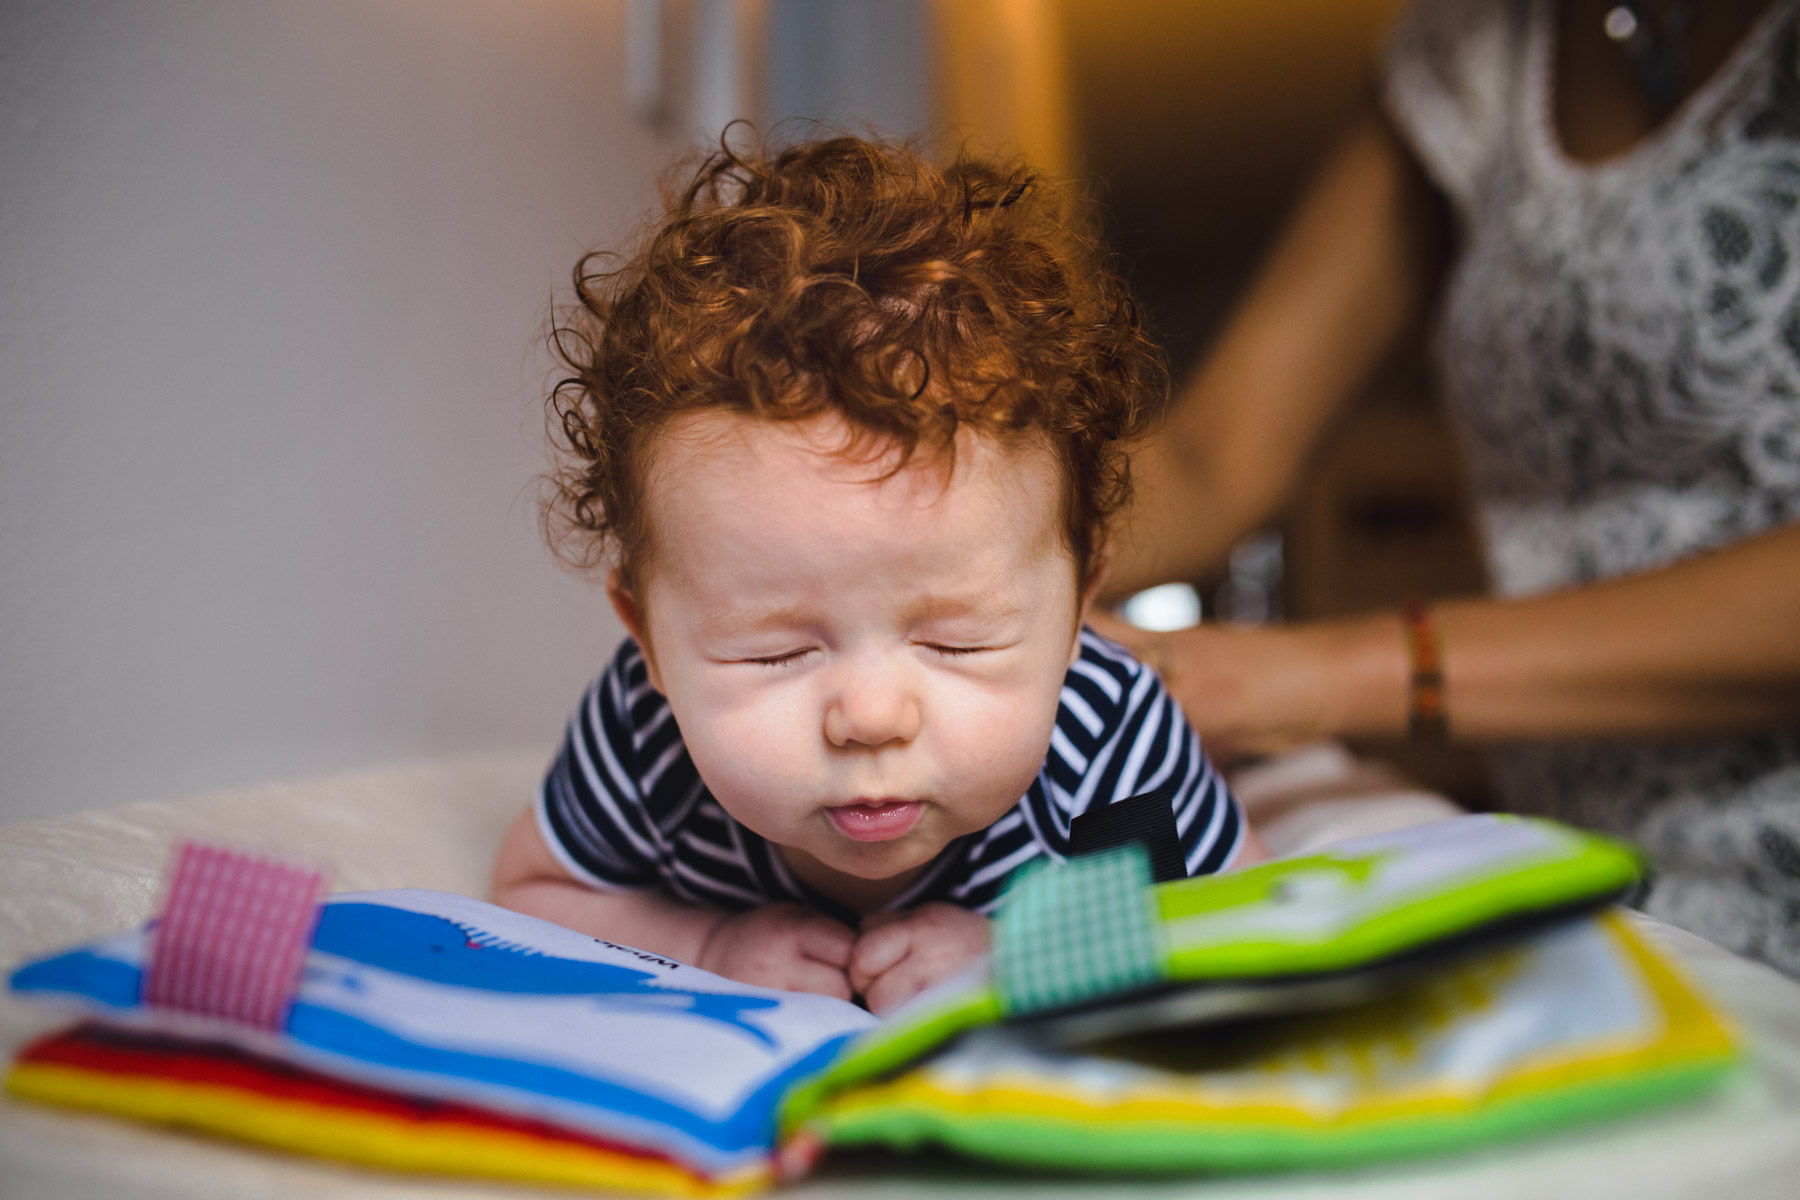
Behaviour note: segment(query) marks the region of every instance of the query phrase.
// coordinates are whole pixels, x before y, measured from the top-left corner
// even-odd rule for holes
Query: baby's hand
[[[848,981],[876,1015],[884,1015],[947,976],[989,949],[989,922],[985,917],[948,903],[932,903],[907,911],[871,913],[864,917],[848,966]]]
[[[812,992],[849,1000],[853,994],[845,973],[856,937],[848,926],[809,907],[781,902],[731,915],[715,926],[704,941],[696,965],[705,970],[743,982],[780,989]]]

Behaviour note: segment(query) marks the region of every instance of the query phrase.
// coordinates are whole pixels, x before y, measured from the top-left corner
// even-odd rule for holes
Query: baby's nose
[[[833,746],[876,746],[913,740],[920,728],[920,701],[905,670],[883,664],[847,663],[837,673],[824,713],[824,734]]]

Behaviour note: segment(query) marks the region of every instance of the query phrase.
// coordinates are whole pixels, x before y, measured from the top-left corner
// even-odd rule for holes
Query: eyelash
[[[760,658],[752,658],[744,660],[748,663],[774,667],[781,667],[791,665],[810,652],[809,650],[798,650],[785,654]]]
[[[794,664],[810,652],[810,650],[798,650],[782,655],[745,659],[746,663],[774,667],[782,667]],[[958,658],[974,654],[985,650],[990,647],[980,646],[959,647],[924,643],[925,647],[947,658]]]

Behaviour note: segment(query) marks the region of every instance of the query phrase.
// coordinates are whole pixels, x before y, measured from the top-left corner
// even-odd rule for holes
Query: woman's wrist
[[[1320,622],[1297,630],[1306,641],[1300,650],[1317,664],[1320,674],[1315,686],[1318,691],[1319,733],[1324,736],[1399,737],[1408,731],[1412,670],[1406,623],[1398,614],[1383,614]]]

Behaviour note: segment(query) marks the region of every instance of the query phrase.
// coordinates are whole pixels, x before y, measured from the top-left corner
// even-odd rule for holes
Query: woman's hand
[[[1445,705],[1452,735],[1470,741],[1681,736],[1797,728],[1800,719],[1800,521],[1791,525],[1658,569],[1559,592],[1515,599],[1454,601],[1437,605],[1432,617],[1443,665]],[[1396,736],[1405,732],[1411,670],[1404,623],[1396,613],[1277,627],[1203,627],[1167,633],[1147,632],[1097,614],[1090,623],[1157,669],[1214,756],[1277,749],[1319,736]]]
[[[1096,614],[1089,621],[1098,632],[1120,643],[1159,673],[1214,759],[1228,761],[1239,754],[1275,752],[1325,736],[1396,733],[1404,727],[1408,668],[1402,625],[1394,616],[1302,626],[1202,626],[1170,632],[1148,632],[1109,616]]]

